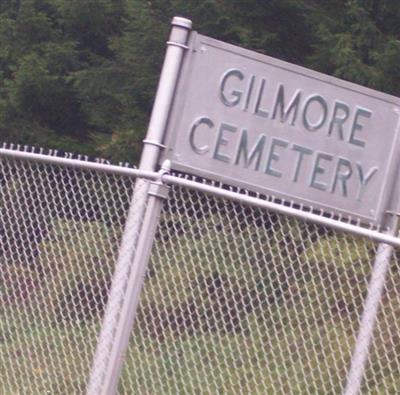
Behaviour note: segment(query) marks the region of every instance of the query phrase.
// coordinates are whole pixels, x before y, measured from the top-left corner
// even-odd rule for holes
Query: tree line
[[[143,137],[145,133],[163,59],[171,18],[176,15],[193,19],[195,29],[206,35],[385,92],[400,96],[400,8],[397,0],[268,0],[151,0],[144,2],[140,0],[2,0],[0,4],[0,141],[55,148],[122,161],[137,162]]]

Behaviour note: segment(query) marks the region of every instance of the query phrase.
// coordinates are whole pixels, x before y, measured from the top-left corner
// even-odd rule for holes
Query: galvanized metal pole
[[[347,379],[343,395],[355,395],[359,394],[362,385],[364,373],[367,365],[369,352],[379,311],[379,307],[382,297],[386,278],[394,248],[393,246],[385,243],[380,243],[377,250],[368,287],[366,299],[354,350]],[[382,227],[387,229],[385,233],[390,236],[398,236],[399,212],[400,202],[397,200],[400,192],[400,184],[395,170],[399,168],[400,164],[400,153],[398,148],[395,156],[396,161],[393,165],[392,184],[392,192],[386,204],[387,208],[392,208],[392,211],[385,212],[387,216]],[[394,111],[398,116],[398,120],[396,129],[400,132],[400,109],[396,107]],[[399,135],[397,132],[397,136],[395,143],[398,147],[399,141]]]
[[[112,395],[116,393],[118,381],[122,368],[122,364],[138,304],[140,292],[152,245],[162,200],[160,196],[161,187],[157,184],[157,192],[148,180],[137,179],[120,248],[119,255],[108,300],[87,389],[87,395]],[[184,18],[175,17],[172,22],[172,28],[159,83],[143,151],[140,164],[140,171],[155,171],[161,150],[166,126],[176,86],[192,23]]]
[[[122,369],[123,363],[135,317],[144,280],[158,223],[161,210],[168,193],[168,187],[160,182],[150,182],[148,190],[149,197],[141,229],[141,233],[139,237],[134,256],[128,282],[123,296],[124,298],[122,305],[118,313],[118,324],[114,329],[113,333],[114,342],[109,352],[107,368],[100,387],[92,392],[101,395],[108,395],[117,393],[118,382]]]
[[[155,101],[145,141],[139,168],[142,170],[154,170],[159,156],[160,148],[164,148],[162,144],[166,125],[168,120],[179,73],[184,53],[188,49],[187,44],[192,24],[190,20],[184,18],[176,17],[172,20],[172,28],[170,36],[167,42],[168,48],[166,54]]]
[[[369,351],[379,310],[379,306],[383,293],[384,285],[394,247],[390,245],[379,243],[368,288],[368,291],[360,324],[360,328],[358,334],[345,389],[344,395],[355,395],[359,394],[362,385],[363,377],[368,360]],[[389,232],[393,235],[394,231]]]

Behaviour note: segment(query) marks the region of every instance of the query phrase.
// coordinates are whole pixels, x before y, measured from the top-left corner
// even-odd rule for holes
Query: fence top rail
[[[287,215],[349,233],[363,237],[367,237],[375,241],[385,243],[396,247],[400,247],[400,238],[392,235],[387,232],[364,227],[296,208],[235,191],[221,188],[221,187],[169,174],[141,170],[120,165],[114,165],[107,163],[101,163],[84,160],[16,150],[12,149],[0,148],[0,157],[22,160],[32,161],[49,164],[53,164],[77,169],[97,171],[112,174],[137,178],[139,177],[153,181],[161,181],[169,185],[173,185],[185,187],[189,189],[199,191],[207,194],[282,214]]]
[[[92,161],[67,157],[63,157],[52,155],[36,153],[36,152],[21,151],[12,149],[0,148],[0,158],[3,157],[13,159],[32,161],[68,167],[85,170],[91,170],[124,176],[133,177],[140,177],[152,180],[155,180],[159,178],[158,174],[153,172],[140,170],[135,168],[132,168],[121,165],[112,165],[112,164],[100,161]]]
[[[388,233],[393,231],[380,231],[345,222],[288,206],[278,203],[266,200],[229,190],[183,178],[166,174],[161,177],[164,183],[172,185],[183,186],[189,189],[201,191],[205,193],[252,206],[257,207],[282,214],[287,215],[342,231],[363,237],[367,237],[375,241],[395,246],[400,248],[400,238],[394,236]]]

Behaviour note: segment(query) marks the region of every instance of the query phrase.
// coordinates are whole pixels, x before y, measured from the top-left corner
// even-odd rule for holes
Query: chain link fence
[[[164,394],[341,394],[344,388],[360,320],[369,279],[377,247],[374,242],[280,215],[187,190],[175,186],[164,210],[145,285],[128,358],[120,387],[121,393]],[[399,291],[398,256],[392,262],[390,277],[387,282],[380,317],[363,389],[368,394],[394,394],[400,391]]]
[[[72,394],[85,392],[103,312],[105,306],[123,229],[135,181],[131,178],[34,162],[0,158],[0,329],[0,394]]]
[[[370,239],[354,236],[312,223],[209,195],[180,186],[173,186],[164,205],[119,388],[119,394],[339,394],[344,390],[378,243]],[[135,181],[133,177],[0,156],[0,285],[0,394],[81,394],[85,391],[100,329]],[[396,394],[400,392],[400,297],[399,252],[393,255],[363,382],[362,394]]]

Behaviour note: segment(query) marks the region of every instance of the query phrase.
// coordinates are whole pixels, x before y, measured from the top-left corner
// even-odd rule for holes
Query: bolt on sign
[[[171,159],[172,168],[291,201],[303,206],[376,224],[380,223],[392,193],[399,157],[400,99],[319,73],[209,38],[193,32],[183,65],[167,129],[165,154],[162,159]]]

